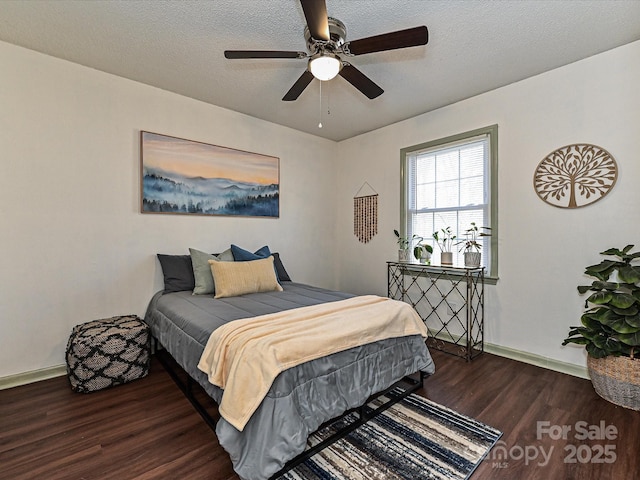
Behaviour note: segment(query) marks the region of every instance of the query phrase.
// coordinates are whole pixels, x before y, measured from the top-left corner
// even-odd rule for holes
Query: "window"
[[[432,236],[434,232],[450,226],[457,238],[454,242],[465,238],[464,233],[473,221],[478,226],[491,227],[491,236],[478,238],[482,244],[482,263],[488,278],[497,278],[497,125],[488,127],[401,150],[401,176],[402,182],[401,227],[408,236],[415,234],[424,238],[424,242],[433,245],[437,264],[440,252]],[[459,245],[453,247],[454,265],[463,265],[462,252]]]

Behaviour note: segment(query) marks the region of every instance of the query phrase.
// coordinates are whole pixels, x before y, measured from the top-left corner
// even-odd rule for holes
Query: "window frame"
[[[488,170],[484,173],[489,175],[489,211],[491,234],[488,238],[491,250],[491,255],[489,268],[485,275],[485,282],[495,284],[498,279],[498,124],[488,126],[424,143],[403,148],[400,151],[400,162],[401,166],[400,177],[401,188],[400,209],[400,235],[407,235],[409,218],[408,211],[409,202],[408,173],[408,164],[407,157],[418,151],[442,147],[472,139],[481,136],[487,136],[489,140],[489,163]]]

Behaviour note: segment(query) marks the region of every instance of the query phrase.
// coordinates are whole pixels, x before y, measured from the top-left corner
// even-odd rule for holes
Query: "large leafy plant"
[[[585,273],[595,278],[591,285],[577,286],[580,294],[592,292],[585,302],[586,309],[581,318],[582,326],[571,327],[568,337],[563,341],[563,345],[570,343],[584,345],[589,355],[595,358],[602,358],[608,356],[631,356],[632,352],[640,346],[640,266],[632,264],[640,257],[640,252],[630,253],[634,245],[628,245],[622,249],[612,248],[600,253],[604,255],[618,258],[615,260],[607,259],[598,264],[587,267]]]

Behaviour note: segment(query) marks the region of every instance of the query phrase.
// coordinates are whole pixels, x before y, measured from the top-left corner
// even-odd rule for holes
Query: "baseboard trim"
[[[8,376],[0,377],[0,390],[6,389],[27,384],[65,375],[66,375],[66,365],[59,365],[45,368]]]
[[[587,368],[578,365],[562,362],[538,355],[503,346],[487,343],[485,343],[484,350],[489,353],[545,368],[551,370],[582,378],[589,379]],[[0,377],[0,390],[6,389],[56,377],[66,375],[66,365],[58,365],[41,369],[8,376],[4,377]]]
[[[488,353],[545,368],[551,370],[581,378],[589,379],[588,371],[586,367],[559,361],[535,354],[511,348],[484,342],[484,351]],[[451,343],[455,343],[453,337],[441,331],[435,338]]]
[[[559,361],[531,353],[493,344],[485,343],[485,351],[489,353],[545,368],[551,370],[586,379],[590,378],[586,367]]]

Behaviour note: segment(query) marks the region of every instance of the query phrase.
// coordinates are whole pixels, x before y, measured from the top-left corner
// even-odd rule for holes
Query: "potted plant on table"
[[[491,236],[490,227],[478,227],[475,222],[471,222],[470,226],[471,227],[464,231],[465,239],[456,243],[456,245],[462,245],[460,251],[464,251],[464,261],[465,267],[476,268],[480,266],[481,262],[481,254],[480,250],[482,246],[478,239],[481,237]]]
[[[421,240],[414,248],[413,253],[415,258],[421,263],[426,264],[430,264],[430,259],[433,252],[433,247],[430,245],[421,243]]]
[[[453,265],[453,257],[452,248],[453,242],[457,237],[452,233],[451,227],[447,227],[433,233],[432,235],[434,239],[438,245],[441,251],[441,265]]]
[[[400,235],[399,231],[394,229],[394,233],[397,238],[398,249],[398,260],[401,262],[409,262],[409,250],[412,243],[417,240],[419,244],[424,238],[414,234],[410,237]]]
[[[617,257],[617,260],[607,259],[596,265],[588,266],[585,273],[596,278],[591,285],[577,286],[580,294],[592,292],[585,302],[586,309],[581,318],[582,326],[572,326],[562,345],[572,343],[586,346],[587,355],[587,367],[594,388],[599,395],[612,403],[635,410],[640,410],[640,360],[636,358],[640,352],[640,266],[633,263],[640,258],[640,252],[630,253],[634,245],[628,245],[622,249],[612,248],[600,253],[610,257]]]

